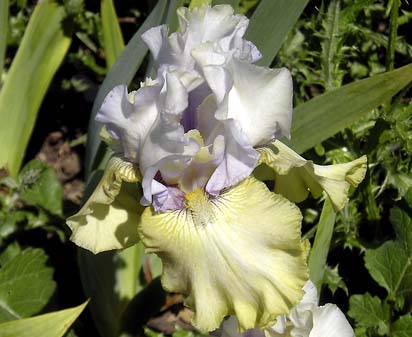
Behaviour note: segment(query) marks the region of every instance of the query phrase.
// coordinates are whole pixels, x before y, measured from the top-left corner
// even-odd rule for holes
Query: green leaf
[[[404,249],[409,257],[412,257],[412,220],[406,212],[397,207],[393,207],[390,212],[390,221],[394,228],[396,235],[398,239],[401,243],[403,245]]]
[[[122,34],[118,20],[113,2],[113,0],[101,0],[101,11],[102,29],[107,68],[110,68],[115,62],[122,52],[124,48],[124,43]]]
[[[53,273],[53,269],[47,266],[47,256],[42,249],[38,249],[28,248],[23,251],[7,262],[0,268],[0,322],[28,317],[40,311],[48,302],[55,289],[55,283],[52,277]]]
[[[412,220],[406,213],[398,208],[393,208],[390,214],[390,218],[395,230],[397,236],[396,241],[386,241],[383,245],[376,249],[370,249],[366,251],[365,258],[365,265],[374,280],[388,291],[388,298],[391,300],[396,300],[396,303],[400,308],[406,296],[412,298]]]
[[[177,8],[181,7],[185,4],[185,0],[170,0],[167,12],[166,18],[166,22],[165,22],[169,27],[169,33],[175,32],[178,28]]]
[[[212,0],[212,6],[224,4],[227,4],[231,6],[236,10],[238,8],[240,1],[241,0]]]
[[[311,148],[317,144],[332,136],[344,128],[349,126],[375,108],[386,102],[393,96],[412,81],[412,65],[410,64],[396,70],[378,75],[346,85],[338,89],[329,91],[310,100],[296,107],[294,111],[291,132],[291,141],[287,142],[296,152],[301,153]]]
[[[165,337],[165,335],[163,333],[155,331],[147,327],[144,327],[144,333],[146,337]]]
[[[392,327],[392,336],[395,337],[409,337],[411,336],[412,326],[412,318],[411,314],[407,314],[407,315],[402,316],[396,321],[395,322]]]
[[[2,251],[2,252],[0,255],[0,270],[5,264],[11,260],[21,252],[21,249],[19,245],[16,241],[14,241],[6,247],[6,249]]]
[[[211,4],[212,0],[191,0],[189,7],[190,8],[198,7],[203,5],[206,4]]]
[[[336,216],[329,198],[327,197],[324,202],[323,208],[317,228],[317,230],[313,246],[310,252],[308,264],[309,268],[309,273],[311,281],[316,285],[319,295],[324,278],[325,268],[331,240],[333,233]]]
[[[361,11],[367,8],[373,3],[376,1],[374,0],[358,0],[349,4],[346,4],[346,6],[341,12],[341,18],[339,23],[340,25],[340,30],[342,30],[346,29],[349,24],[353,23]]]
[[[87,142],[87,153],[85,165],[86,176],[88,177],[92,170],[100,164],[95,162],[96,157],[100,144],[99,134],[101,129],[101,125],[95,121],[95,117],[104,99],[111,89],[117,85],[130,83],[141,64],[148,50],[146,46],[141,38],[141,34],[152,27],[160,24],[166,10],[167,0],[159,0],[156,6],[148,17],[127,45],[122,53],[108,73],[99,90],[93,105],[89,127]]]
[[[287,36],[306,6],[308,0],[296,0],[292,1],[288,0],[261,0],[250,20],[250,24],[246,34],[246,39],[252,41],[258,48],[263,55],[262,59],[257,62],[257,65],[264,66],[269,66],[276,55]]]
[[[64,335],[83,310],[87,304],[87,301],[79,306],[34,317],[12,321],[0,324],[0,337],[60,337]]]
[[[8,24],[9,4],[9,0],[2,0],[0,3],[0,85],[2,81],[2,74],[4,65],[4,61],[6,52],[7,44],[7,34]]]
[[[23,168],[19,174],[19,181],[23,186],[23,190],[20,195],[21,199],[29,203],[42,207],[53,214],[62,215],[63,189],[58,180],[55,171],[42,162],[37,160],[32,160]]]
[[[344,281],[340,275],[339,276],[338,266],[334,267],[336,268],[331,268],[330,266],[326,266],[324,276],[323,283],[327,284],[328,288],[331,290],[332,294],[335,294],[336,290],[340,288],[341,289],[348,295],[348,289]]]
[[[388,304],[384,303],[377,297],[373,297],[367,293],[363,295],[354,295],[350,297],[350,309],[347,314],[354,319],[359,326],[366,328],[377,328],[380,335],[386,334],[389,330],[390,309]]]
[[[378,248],[376,249],[370,249],[365,252],[365,265],[371,275],[376,282],[387,290],[389,299],[395,299],[398,290],[404,277],[409,274],[408,270],[410,267],[412,261],[406,254],[402,246],[398,242],[388,241]]]
[[[142,264],[143,247],[140,243],[120,252],[112,251],[100,253],[96,255],[82,249],[79,252],[79,264],[81,275],[81,279],[86,296],[91,298],[90,308],[97,328],[102,337],[118,337],[121,330],[122,315],[129,302],[142,287],[138,282],[138,274]]]
[[[22,41],[0,94],[0,167],[7,165],[11,176],[15,177],[19,169],[34,125],[41,102],[56,71],[63,59],[71,42],[71,38],[64,35],[62,24],[65,17],[65,12],[63,7],[51,1],[39,1],[31,17]]]

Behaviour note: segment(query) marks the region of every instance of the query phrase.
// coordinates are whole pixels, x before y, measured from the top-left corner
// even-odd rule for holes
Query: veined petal
[[[308,337],[322,337],[326,336],[331,337],[354,337],[355,335],[353,330],[342,311],[335,305],[331,304],[325,304],[327,305],[316,308],[313,312],[313,327]]]
[[[125,161],[117,157],[113,157],[109,162],[102,178],[92,194],[79,212],[67,219],[67,223],[72,231],[71,240],[79,246],[89,250],[96,254],[100,252],[108,250],[125,248],[134,244],[139,240],[137,229],[138,222],[143,209],[139,204],[139,200],[135,198],[127,192],[127,188],[123,182],[132,183],[137,183],[140,179],[137,168],[134,164]]]
[[[307,198],[309,191],[315,198],[319,197],[324,190],[330,198],[335,210],[340,211],[347,202],[349,189],[351,185],[355,187],[364,179],[366,173],[367,161],[366,155],[351,162],[340,164],[322,166],[306,160],[291,149],[279,141],[276,141],[271,144],[258,149],[260,156],[260,163],[263,163],[274,169],[276,174],[275,179],[275,192],[283,195],[293,202],[300,202]]]
[[[303,286],[307,279],[306,257],[308,248],[306,242],[301,242],[300,224],[301,216],[298,208],[286,199],[269,191],[264,184],[251,177],[224,192],[216,198],[209,199],[201,190],[186,194],[185,209],[156,214],[151,207],[144,210],[138,230],[147,251],[158,254],[163,262],[162,284],[167,290],[187,295],[186,304],[195,310],[194,324],[202,331],[211,331],[218,327],[225,316],[233,314],[237,316],[241,331],[256,327],[262,328],[271,326],[278,315],[285,314],[300,300],[303,294]]]

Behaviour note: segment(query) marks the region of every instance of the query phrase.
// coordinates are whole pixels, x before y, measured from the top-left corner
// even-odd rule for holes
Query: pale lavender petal
[[[160,111],[158,117],[154,123],[149,135],[143,144],[141,154],[139,160],[140,168],[144,176],[146,170],[157,163],[161,159],[174,154],[183,154],[186,143],[183,126],[179,123],[183,112],[188,106],[188,95],[187,91],[175,73],[167,73],[165,84],[162,90],[161,97],[159,97],[157,106]]]
[[[121,147],[126,158],[133,162],[137,163],[143,141],[147,136],[158,115],[158,111],[156,103],[156,98],[161,89],[161,85],[156,84],[142,87],[138,91],[127,94],[127,87],[124,85],[117,86],[109,92],[96,116],[96,121],[103,123],[111,136],[115,139],[120,140]]]
[[[156,163],[145,171],[142,181],[143,195],[141,202],[142,205],[147,206],[152,204],[156,195],[156,206],[159,210],[167,200],[168,196],[168,192],[167,187],[155,179],[156,175],[166,168],[168,169],[170,174],[174,171],[177,177],[182,173],[189,163],[192,157],[193,156],[181,155],[171,155],[161,159]],[[161,180],[164,177],[160,177]]]
[[[168,29],[167,25],[161,25],[149,29],[141,35],[142,40],[143,40],[149,49],[154,59],[158,61],[162,54],[168,53]]]
[[[247,139],[240,129],[236,121],[232,119],[221,121],[222,126],[221,133],[225,138],[225,153],[222,161],[213,173],[206,186],[206,191],[213,195],[218,195],[221,190],[236,184],[250,175],[256,166],[259,156],[258,152],[250,145]]]
[[[205,99],[211,93],[210,89],[206,83],[202,84],[193,90],[189,93],[189,104],[187,109],[183,113],[181,124],[183,125],[185,132],[188,132],[189,130],[196,129],[198,124],[198,111],[197,113],[198,108]]]
[[[170,210],[176,210],[183,209],[185,198],[185,193],[180,190],[179,188],[175,187],[167,187],[167,197],[164,201],[163,195],[161,200],[158,199],[158,195],[154,194],[153,197],[153,206],[156,212],[164,212]]]
[[[160,208],[167,199],[168,193],[167,187],[154,179],[154,175],[151,179],[147,173],[146,178],[142,183],[143,191],[143,195],[140,201],[141,205],[147,206],[151,205],[156,199],[156,208]]]

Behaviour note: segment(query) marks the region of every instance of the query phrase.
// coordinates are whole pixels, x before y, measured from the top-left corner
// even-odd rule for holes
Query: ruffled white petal
[[[154,59],[159,62],[163,63],[163,61],[167,61],[164,56],[171,53],[168,49],[168,29],[167,25],[161,25],[159,26],[153,27],[148,30],[141,35],[142,40],[143,40],[149,49]]]
[[[218,103],[217,118],[222,119],[232,118],[238,121],[244,134],[248,137],[250,143],[254,146],[265,144],[276,138],[284,136],[289,137],[292,115],[292,99],[293,91],[292,80],[289,71],[284,68],[278,69],[272,69],[259,67],[232,58],[227,66],[207,65],[202,68],[207,82],[215,95]]]
[[[327,305],[316,308],[313,312],[313,327],[310,332],[309,337],[354,337],[355,335],[353,330],[342,311],[335,305],[331,304],[325,304]]]
[[[158,115],[158,110],[155,101],[155,97],[159,94],[161,87],[157,84],[141,87],[137,92],[127,93],[127,87],[123,85],[116,86],[109,92],[96,116],[97,121],[103,123],[111,136],[120,141],[124,156],[131,161],[137,163],[142,145]]]
[[[185,88],[175,73],[167,73],[165,83],[162,90],[161,96],[158,98],[157,103],[159,109],[159,113],[149,134],[146,138],[143,144],[139,163],[142,174],[145,175],[147,169],[155,164],[165,157],[176,154],[183,154],[187,143],[185,140],[183,126],[179,123],[183,112],[188,106],[188,94]]]

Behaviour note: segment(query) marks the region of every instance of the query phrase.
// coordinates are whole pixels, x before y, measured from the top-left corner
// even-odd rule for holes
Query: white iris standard
[[[144,81],[139,90],[128,93],[126,86],[115,87],[107,96],[96,118],[107,129],[114,154],[99,185],[80,211],[66,221],[73,232],[71,240],[95,253],[125,247],[141,240],[148,251],[158,254],[163,262],[162,284],[167,290],[186,294],[186,304],[195,310],[194,324],[202,331],[215,330],[226,315],[236,315],[242,331],[254,327],[267,328],[272,326],[277,316],[288,313],[302,298],[307,275],[306,259],[309,247],[307,242],[301,240],[301,214],[294,202],[306,198],[310,190],[316,198],[324,188],[327,193],[347,195],[350,184],[356,186],[365,175],[365,158],[338,167],[332,166],[323,168],[306,161],[275,139],[289,135],[292,115],[292,80],[288,70],[263,68],[254,65],[261,55],[252,43],[242,38],[249,22],[246,17],[234,13],[230,5],[203,6],[190,10],[183,8],[178,10],[180,29],[169,36],[166,26],[153,27],[142,36],[157,63],[157,78]],[[252,175],[256,165],[268,165],[276,176],[275,184],[298,174],[304,178],[295,182],[307,193],[300,192],[298,200],[289,196],[285,187],[274,193]],[[336,204],[340,209],[346,200],[344,196]]]

